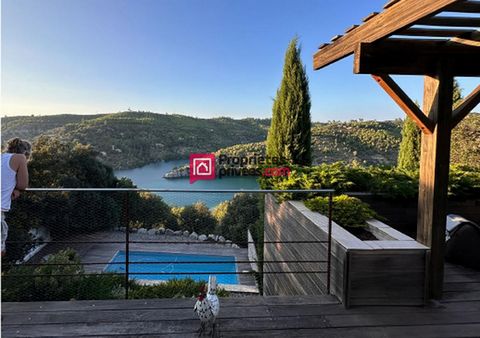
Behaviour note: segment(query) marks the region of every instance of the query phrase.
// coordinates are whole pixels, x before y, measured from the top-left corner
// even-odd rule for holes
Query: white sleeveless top
[[[1,156],[1,211],[9,211],[11,204],[11,196],[16,185],[16,173],[10,166],[10,160],[14,154],[8,153],[2,153]]]

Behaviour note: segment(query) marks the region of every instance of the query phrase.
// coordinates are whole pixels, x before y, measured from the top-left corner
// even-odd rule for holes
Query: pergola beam
[[[415,23],[419,25],[437,26],[441,26],[446,27],[444,26],[455,27],[480,27],[480,18],[474,17],[466,17],[444,16],[436,16],[432,17],[428,17],[420,20]]]
[[[314,69],[317,70],[326,66],[353,53],[359,42],[374,42],[393,34],[412,25],[418,20],[425,18],[427,16],[433,16],[448,6],[457,3],[462,2],[462,0],[402,0],[394,4],[381,13],[372,18],[363,24],[337,40],[336,42],[324,47],[314,55]]]
[[[465,44],[446,40],[444,41],[421,40],[415,39],[398,39],[390,38],[385,40],[374,43],[360,43],[355,51],[354,66],[354,73],[361,74],[395,74],[416,75],[435,74],[437,70],[437,63],[443,60],[449,60],[450,71],[456,76],[480,76],[480,47]]]
[[[428,134],[432,134],[434,128],[434,124],[407,95],[396,83],[391,77],[385,74],[379,75],[371,75],[374,79],[408,116],[413,120],[422,131],[424,133]]]
[[[480,11],[480,3],[477,1],[459,1],[459,2],[452,5],[445,9],[445,11],[451,12],[472,13],[479,13]]]
[[[452,115],[451,127],[452,129],[466,117],[472,110],[476,105],[480,103],[480,85],[473,90],[453,112]]]

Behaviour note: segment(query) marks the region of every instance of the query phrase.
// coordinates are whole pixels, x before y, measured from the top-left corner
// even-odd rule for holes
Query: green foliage
[[[201,233],[208,234],[213,233],[217,224],[216,219],[212,215],[209,209],[205,204],[201,202],[197,202],[197,203],[183,207],[178,207],[172,208],[172,212],[177,219],[179,229],[183,230],[187,230],[191,232]]]
[[[480,114],[476,113],[470,113],[467,117],[460,122],[453,130],[452,134],[451,149],[450,158],[451,156],[451,163],[456,165],[472,167],[480,171]]]
[[[215,219],[216,219],[218,225],[219,224],[220,224],[226,215],[228,211],[228,208],[230,204],[230,201],[226,200],[217,205],[212,211],[212,214]]]
[[[50,256],[45,263],[50,264],[36,267],[30,266],[21,266],[15,267],[4,273],[2,277],[2,301],[38,301],[98,299],[111,299],[120,298],[124,293],[124,277],[109,274],[93,275],[86,275],[82,266],[79,258],[75,251],[71,249],[67,249]],[[53,265],[55,264],[72,264],[70,265]],[[71,276],[54,276],[56,275],[73,275]],[[31,275],[38,275],[36,278]]]
[[[17,266],[2,274],[2,301],[49,301],[99,299],[122,299],[125,294],[125,280],[124,276],[105,273],[99,274],[86,274],[77,254],[73,249],[65,249],[50,256],[44,263],[49,264],[37,267],[29,266]],[[196,282],[189,278],[177,280],[170,280],[160,284],[149,286],[139,284],[134,281],[130,281],[129,286],[130,290],[129,297],[133,299],[185,297],[194,297],[198,295],[201,286],[207,282]],[[220,287],[216,293],[221,297],[226,297],[230,294]],[[73,275],[71,276],[54,276],[56,275]],[[36,277],[32,275],[43,275]]]
[[[418,186],[417,178],[413,177],[402,171],[393,168],[353,166],[339,162],[331,164],[323,164],[313,167],[293,167],[289,177],[261,178],[260,183],[262,189],[288,190],[299,189],[333,189],[338,192],[369,192],[379,194],[383,194],[389,198],[410,198],[416,195]],[[295,194],[281,194],[280,200],[287,199],[305,199],[312,196],[310,195],[297,193]]]
[[[349,163],[359,163],[365,165],[393,164],[396,160],[400,138],[401,120],[389,121],[373,121],[353,120],[348,122],[332,121],[325,123],[314,123],[312,130],[312,146],[314,153],[314,162],[319,163],[333,163],[339,161],[343,161]]]
[[[311,131],[310,110],[311,104],[306,71],[301,61],[300,54],[301,50],[298,46],[298,39],[294,38],[290,43],[286,52],[282,81],[273,104],[272,112],[273,110],[272,122],[268,133],[267,142],[267,155],[272,157],[283,158],[290,163],[302,165],[310,165],[312,161],[311,144]]]
[[[97,159],[97,152],[93,150],[92,146],[81,144],[77,142],[66,142],[62,141],[58,138],[42,136],[35,141],[32,145],[33,152],[31,161],[29,162],[30,186],[46,188],[51,187],[67,187],[71,188],[88,187],[103,188],[116,186],[117,180],[114,175],[112,168],[104,164]]]
[[[476,197],[477,199],[480,195],[480,171],[469,167],[455,165],[450,167],[449,183],[449,187],[448,192],[451,197],[460,199]]]
[[[368,205],[357,198],[345,195],[333,196],[333,202],[332,217],[334,221],[343,227],[349,228],[367,227],[366,220],[374,218],[378,216]],[[306,206],[313,211],[328,215],[329,205],[328,197],[316,197],[305,201]]]
[[[198,296],[200,289],[207,283],[204,281],[195,281],[189,278],[183,279],[172,279],[156,285],[145,285],[133,284],[129,293],[129,298],[133,299],[169,298],[192,298]],[[219,287],[216,294],[220,297],[226,297],[230,294],[225,290]]]
[[[289,177],[275,177],[269,178],[263,177],[259,179],[261,189],[282,190],[305,189],[333,189],[337,192],[368,192],[380,195],[384,198],[395,199],[416,199],[418,192],[418,172],[408,172],[394,168],[370,166],[366,167],[349,165],[340,162],[331,164],[324,164],[313,167],[293,167]],[[480,194],[480,171],[474,167],[452,165],[450,169],[449,186],[449,196],[456,199],[469,198],[478,198]],[[313,196],[305,194],[284,193],[279,196],[278,200],[305,199]]]
[[[411,172],[415,172],[419,169],[420,161],[421,133],[421,131],[413,120],[408,117],[404,121],[402,132],[402,139],[398,155],[397,166],[400,169]]]
[[[258,207],[259,199],[258,195],[252,194],[240,193],[235,195],[233,199],[227,202],[226,211],[220,219],[217,232],[236,243],[240,243],[247,242],[247,230],[252,228],[260,217],[259,209]]]
[[[141,193],[131,194],[129,208],[130,218],[141,223],[145,229],[146,228],[158,227],[159,222],[164,227],[173,229],[177,228],[177,221],[174,215],[172,214],[171,209],[163,200],[160,196],[147,192],[139,192]]]
[[[453,86],[453,96],[452,100],[453,106],[454,109],[460,105],[463,100],[462,89],[456,79],[454,79]]]

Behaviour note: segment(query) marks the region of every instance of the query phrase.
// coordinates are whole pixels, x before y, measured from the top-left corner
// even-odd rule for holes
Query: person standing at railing
[[[27,160],[31,153],[31,145],[28,141],[22,140],[19,138],[15,138],[8,141],[4,150],[1,155],[1,255],[4,256],[6,250],[5,246],[8,233],[8,226],[5,220],[5,215],[10,209],[12,201],[20,196],[20,192],[28,187],[28,177]]]

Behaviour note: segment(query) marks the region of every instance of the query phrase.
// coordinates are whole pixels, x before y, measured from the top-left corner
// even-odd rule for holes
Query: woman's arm
[[[16,187],[15,188],[19,190],[25,190],[28,186],[28,179],[29,181],[28,175],[27,160],[24,154],[15,154],[12,159],[12,169],[16,171],[17,173],[16,179],[17,179]]]

